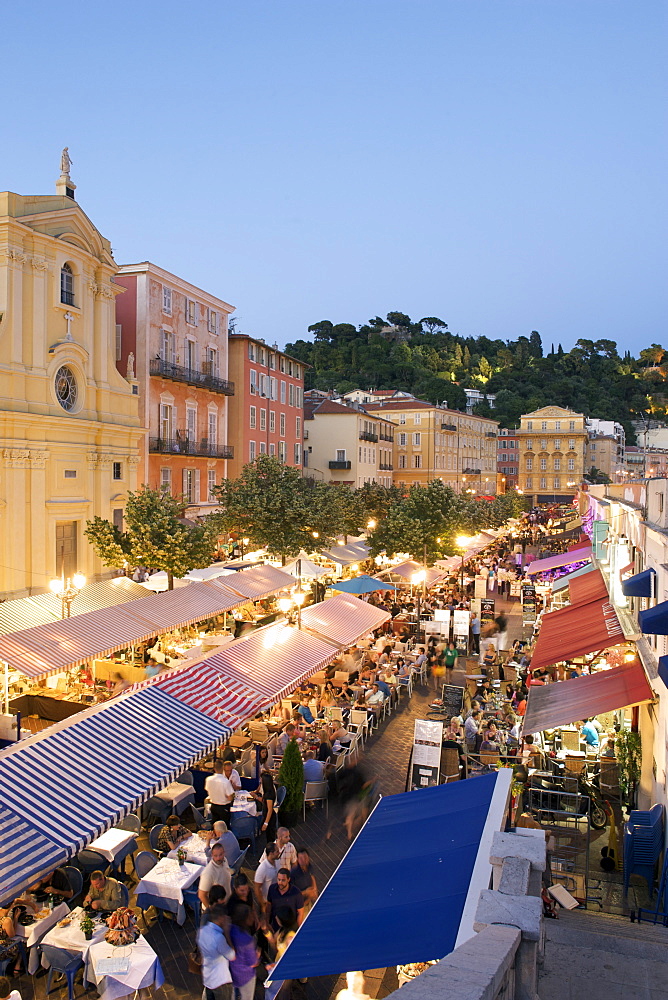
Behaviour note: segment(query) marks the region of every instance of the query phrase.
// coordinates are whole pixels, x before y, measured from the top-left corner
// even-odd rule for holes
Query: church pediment
[[[46,211],[21,217],[21,221],[32,228],[65,243],[69,243],[105,264],[115,267],[110,242],[102,236],[79,206],[73,203],[65,208],[60,208],[56,211]]]

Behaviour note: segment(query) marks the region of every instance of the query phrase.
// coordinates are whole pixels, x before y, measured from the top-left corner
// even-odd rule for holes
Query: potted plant
[[[639,733],[626,730],[622,730],[615,736],[615,750],[619,769],[620,783],[626,796],[629,811],[635,807],[637,786],[640,780],[642,759],[641,737]]]
[[[301,813],[303,801],[304,771],[300,750],[294,737],[287,743],[277,778],[277,783],[286,787],[286,795],[280,810],[281,822],[287,825],[291,825],[295,823]]]
[[[80,920],[80,928],[83,933],[86,940],[91,941],[94,929],[94,923],[91,917],[88,913],[84,912]]]
[[[182,847],[178,847],[176,854],[177,860],[179,865],[184,865],[186,861],[187,857],[187,851]]]

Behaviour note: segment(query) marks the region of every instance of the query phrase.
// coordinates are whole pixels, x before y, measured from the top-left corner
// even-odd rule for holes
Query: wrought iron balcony
[[[378,435],[374,432],[365,431],[361,431],[359,435],[359,440],[373,442],[378,442]]]
[[[210,443],[206,437],[199,440],[190,440],[185,433],[178,432],[175,438],[149,438],[149,453],[199,456],[226,459],[234,458],[234,446]]]
[[[351,470],[351,461],[329,461],[328,465],[330,470]]]
[[[485,436],[489,438],[496,438],[497,436],[496,432],[491,432],[486,432]]]
[[[379,466],[380,471],[393,471],[393,465],[391,464],[382,464],[382,462]]]
[[[394,436],[382,431],[379,434],[379,440],[383,441],[394,442]]]
[[[471,468],[466,468],[463,470],[463,474],[468,475],[480,476],[482,471],[483,470]]]
[[[158,358],[150,359],[150,375],[160,376],[170,380],[197,386],[209,391],[230,396],[234,395],[235,390],[234,383],[220,378],[206,369],[210,366],[205,365],[203,371],[186,367]]]
[[[441,423],[441,430],[452,432],[457,432],[457,426],[453,424],[445,423]]]

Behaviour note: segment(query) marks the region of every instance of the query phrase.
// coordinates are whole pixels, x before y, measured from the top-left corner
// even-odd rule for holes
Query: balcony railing
[[[391,464],[382,464],[382,462],[379,466],[380,471],[393,471],[393,465]]]
[[[234,383],[220,378],[206,370],[201,371],[165,361],[160,358],[150,359],[150,374],[163,377],[173,381],[194,385],[210,391],[230,396],[234,395],[235,388]]]
[[[365,431],[361,431],[359,435],[359,440],[377,443],[378,439],[378,434],[373,432]]]
[[[497,436],[496,432],[486,432],[485,436],[489,438],[496,438]]]
[[[384,441],[390,442],[394,442],[394,436],[381,431],[379,434],[379,440]]]
[[[480,476],[482,471],[483,470],[471,468],[466,468],[463,470],[463,474],[468,475]]]
[[[453,424],[445,423],[441,423],[441,430],[452,432],[457,432],[457,426]]]
[[[351,469],[351,461],[329,461],[328,465],[330,470],[347,470]]]
[[[210,443],[207,438],[196,440],[188,439],[186,435],[177,432],[177,436],[173,438],[149,438],[149,452],[152,453],[211,457],[223,459],[230,459],[234,457],[234,446]]]

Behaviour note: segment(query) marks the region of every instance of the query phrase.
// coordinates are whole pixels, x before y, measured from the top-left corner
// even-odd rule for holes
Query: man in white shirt
[[[217,904],[209,910],[207,922],[201,925],[197,933],[197,940],[202,962],[202,978],[206,1000],[232,1000],[232,980],[228,963],[234,960],[236,955],[229,938],[229,919],[224,905]]]
[[[209,891],[214,884],[224,887],[227,899],[231,892],[231,886],[232,872],[225,858],[225,850],[222,844],[218,843],[211,848],[211,859],[203,870],[199,880],[198,896],[203,907],[207,908],[209,904]]]
[[[278,849],[276,843],[269,843],[266,847],[264,854],[256,870],[254,878],[254,890],[256,898],[263,912],[266,903],[268,890],[271,885],[276,883],[278,867],[282,867],[276,864],[278,857]]]
[[[228,770],[231,770],[231,764],[217,759],[214,763],[214,774],[208,777],[205,782],[205,792],[211,803],[211,815],[213,820],[223,820],[229,828],[231,805],[234,799],[235,789],[234,784],[225,773],[225,765],[229,765]]]
[[[380,714],[381,708],[385,700],[385,694],[378,688],[377,684],[373,684],[371,690],[367,692],[365,698],[368,709],[369,707],[375,714],[377,718]]]
[[[290,841],[290,833],[288,829],[284,827],[280,827],[277,831],[276,845],[278,852],[278,858],[277,869],[286,868],[289,870],[297,863],[297,853],[295,848]]]

